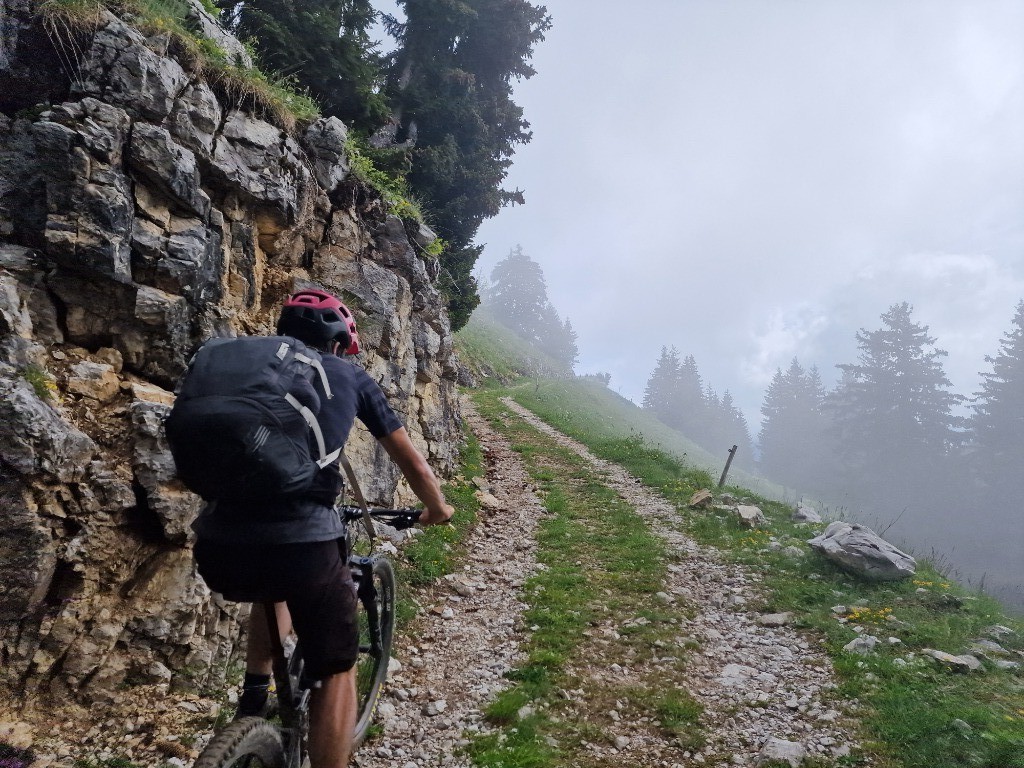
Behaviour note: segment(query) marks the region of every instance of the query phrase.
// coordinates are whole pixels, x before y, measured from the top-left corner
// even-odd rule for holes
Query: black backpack
[[[316,415],[320,408],[320,397],[311,384],[318,374],[327,398],[333,397],[318,352],[291,337],[242,337],[213,339],[204,344],[195,355],[179,387],[178,396],[164,425],[178,474],[185,486],[205,499],[253,501],[300,496],[311,487],[317,471],[339,458],[341,447],[328,454]]]

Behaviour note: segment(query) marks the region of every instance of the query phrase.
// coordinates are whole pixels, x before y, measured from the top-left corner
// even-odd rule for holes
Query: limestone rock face
[[[901,551],[864,526],[837,521],[829,525],[822,534],[808,541],[810,546],[845,569],[872,580],[885,581],[905,579],[913,576],[916,570],[916,561],[909,555]]]
[[[127,680],[203,686],[220,684],[228,662],[237,657],[242,607],[220,601],[193,572],[190,526],[202,503],[177,482],[162,427],[177,381],[198,344],[214,335],[272,333],[278,306],[288,292],[315,285],[340,294],[357,315],[363,346],[360,362],[381,385],[418,446],[442,476],[453,471],[461,434],[456,382],[460,370],[434,264],[421,256],[434,235],[425,227],[393,217],[379,195],[350,178],[344,123],[326,118],[291,133],[223,96],[219,86],[168,55],[167,39],[147,37],[111,14],[75,48],[56,52],[32,1],[0,0],[0,510],[0,696],[15,707],[34,695],[102,701]],[[355,429],[347,450],[371,502],[397,505],[412,498],[386,454],[364,430]],[[193,2],[192,22],[244,65],[245,50]],[[64,58],[81,53],[73,68]]]

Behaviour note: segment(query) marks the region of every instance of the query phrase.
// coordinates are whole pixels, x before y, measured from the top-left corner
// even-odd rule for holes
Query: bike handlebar
[[[399,530],[411,528],[416,524],[423,510],[408,507],[400,509],[370,509],[369,513],[372,518],[377,519],[389,526]],[[358,521],[362,518],[363,512],[361,507],[348,505],[338,507],[343,520],[347,523]]]

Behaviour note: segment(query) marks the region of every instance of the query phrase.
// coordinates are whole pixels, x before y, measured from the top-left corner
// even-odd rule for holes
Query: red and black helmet
[[[284,303],[277,325],[278,335],[291,336],[318,348],[327,349],[331,342],[337,341],[343,353],[353,355],[360,351],[357,327],[352,313],[338,298],[324,291],[313,289],[306,289],[291,295]]]

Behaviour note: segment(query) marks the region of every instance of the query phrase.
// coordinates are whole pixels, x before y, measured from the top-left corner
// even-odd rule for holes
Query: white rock
[[[843,650],[864,655],[871,653],[879,642],[878,638],[871,635],[864,635],[854,639],[843,647]]]
[[[447,707],[447,701],[443,699],[429,702],[422,707],[422,712],[429,717],[434,717],[446,711]]]
[[[772,761],[786,762],[793,768],[798,768],[805,758],[807,753],[806,749],[802,744],[775,738],[769,738],[757,757],[756,766],[762,766]]]

